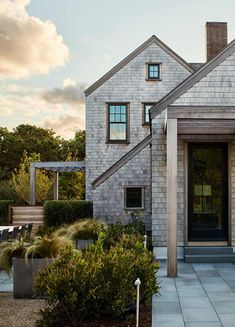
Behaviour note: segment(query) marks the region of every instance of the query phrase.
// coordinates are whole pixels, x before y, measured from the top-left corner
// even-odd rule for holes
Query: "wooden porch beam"
[[[168,119],[167,124],[167,228],[168,232],[167,239],[167,273],[169,277],[177,277],[177,119]]]

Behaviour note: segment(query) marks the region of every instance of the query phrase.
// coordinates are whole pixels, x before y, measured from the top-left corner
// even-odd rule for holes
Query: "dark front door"
[[[227,144],[223,143],[191,143],[189,146],[189,173],[188,196],[188,211],[189,215],[188,224],[189,229],[188,231],[189,241],[226,241],[228,238],[228,192],[227,149]]]

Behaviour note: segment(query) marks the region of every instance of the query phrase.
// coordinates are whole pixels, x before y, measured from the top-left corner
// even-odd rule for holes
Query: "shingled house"
[[[190,262],[201,260],[230,262],[234,261],[233,246],[235,246],[235,40],[227,45],[227,23],[206,23],[207,49],[207,63],[189,64],[154,35],[85,91],[86,97],[86,127],[87,131],[86,150],[86,197],[94,202],[94,216],[104,218],[111,222],[119,220],[126,222],[129,218],[132,212],[138,212],[143,218],[148,229],[152,231],[154,250],[158,258],[166,258],[168,248],[168,273],[172,276],[176,274],[176,256]]]

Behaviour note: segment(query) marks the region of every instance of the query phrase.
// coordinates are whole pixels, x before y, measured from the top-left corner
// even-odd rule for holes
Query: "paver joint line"
[[[226,327],[235,326],[235,265],[214,264],[186,264],[179,262],[179,277],[168,279],[166,276],[166,268],[164,264],[162,266],[160,276],[163,285],[162,292],[162,299],[158,296],[153,297],[153,320],[152,327]],[[172,314],[167,313],[167,309],[163,308],[165,304],[172,308]],[[158,306],[161,302],[161,310],[158,310]],[[175,324],[171,321],[175,318]],[[204,297],[199,295],[204,293]],[[178,301],[178,307],[176,301]]]

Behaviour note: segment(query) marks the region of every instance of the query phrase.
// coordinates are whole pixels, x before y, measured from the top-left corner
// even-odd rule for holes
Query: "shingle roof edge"
[[[92,182],[92,186],[94,190],[95,189],[99,186],[106,180],[111,176],[124,165],[142,150],[148,145],[150,144],[152,139],[152,135],[150,134],[139,143],[122,157],[114,164],[103,173],[97,178]]]
[[[165,109],[174,102],[182,95],[186,92],[204,77],[228,57],[235,51],[235,39],[230,42],[227,46],[218,53],[216,57],[215,57],[205,64],[182,82],[178,85],[158,102],[157,104],[150,109],[150,115],[151,119],[152,119],[161,113]]]

